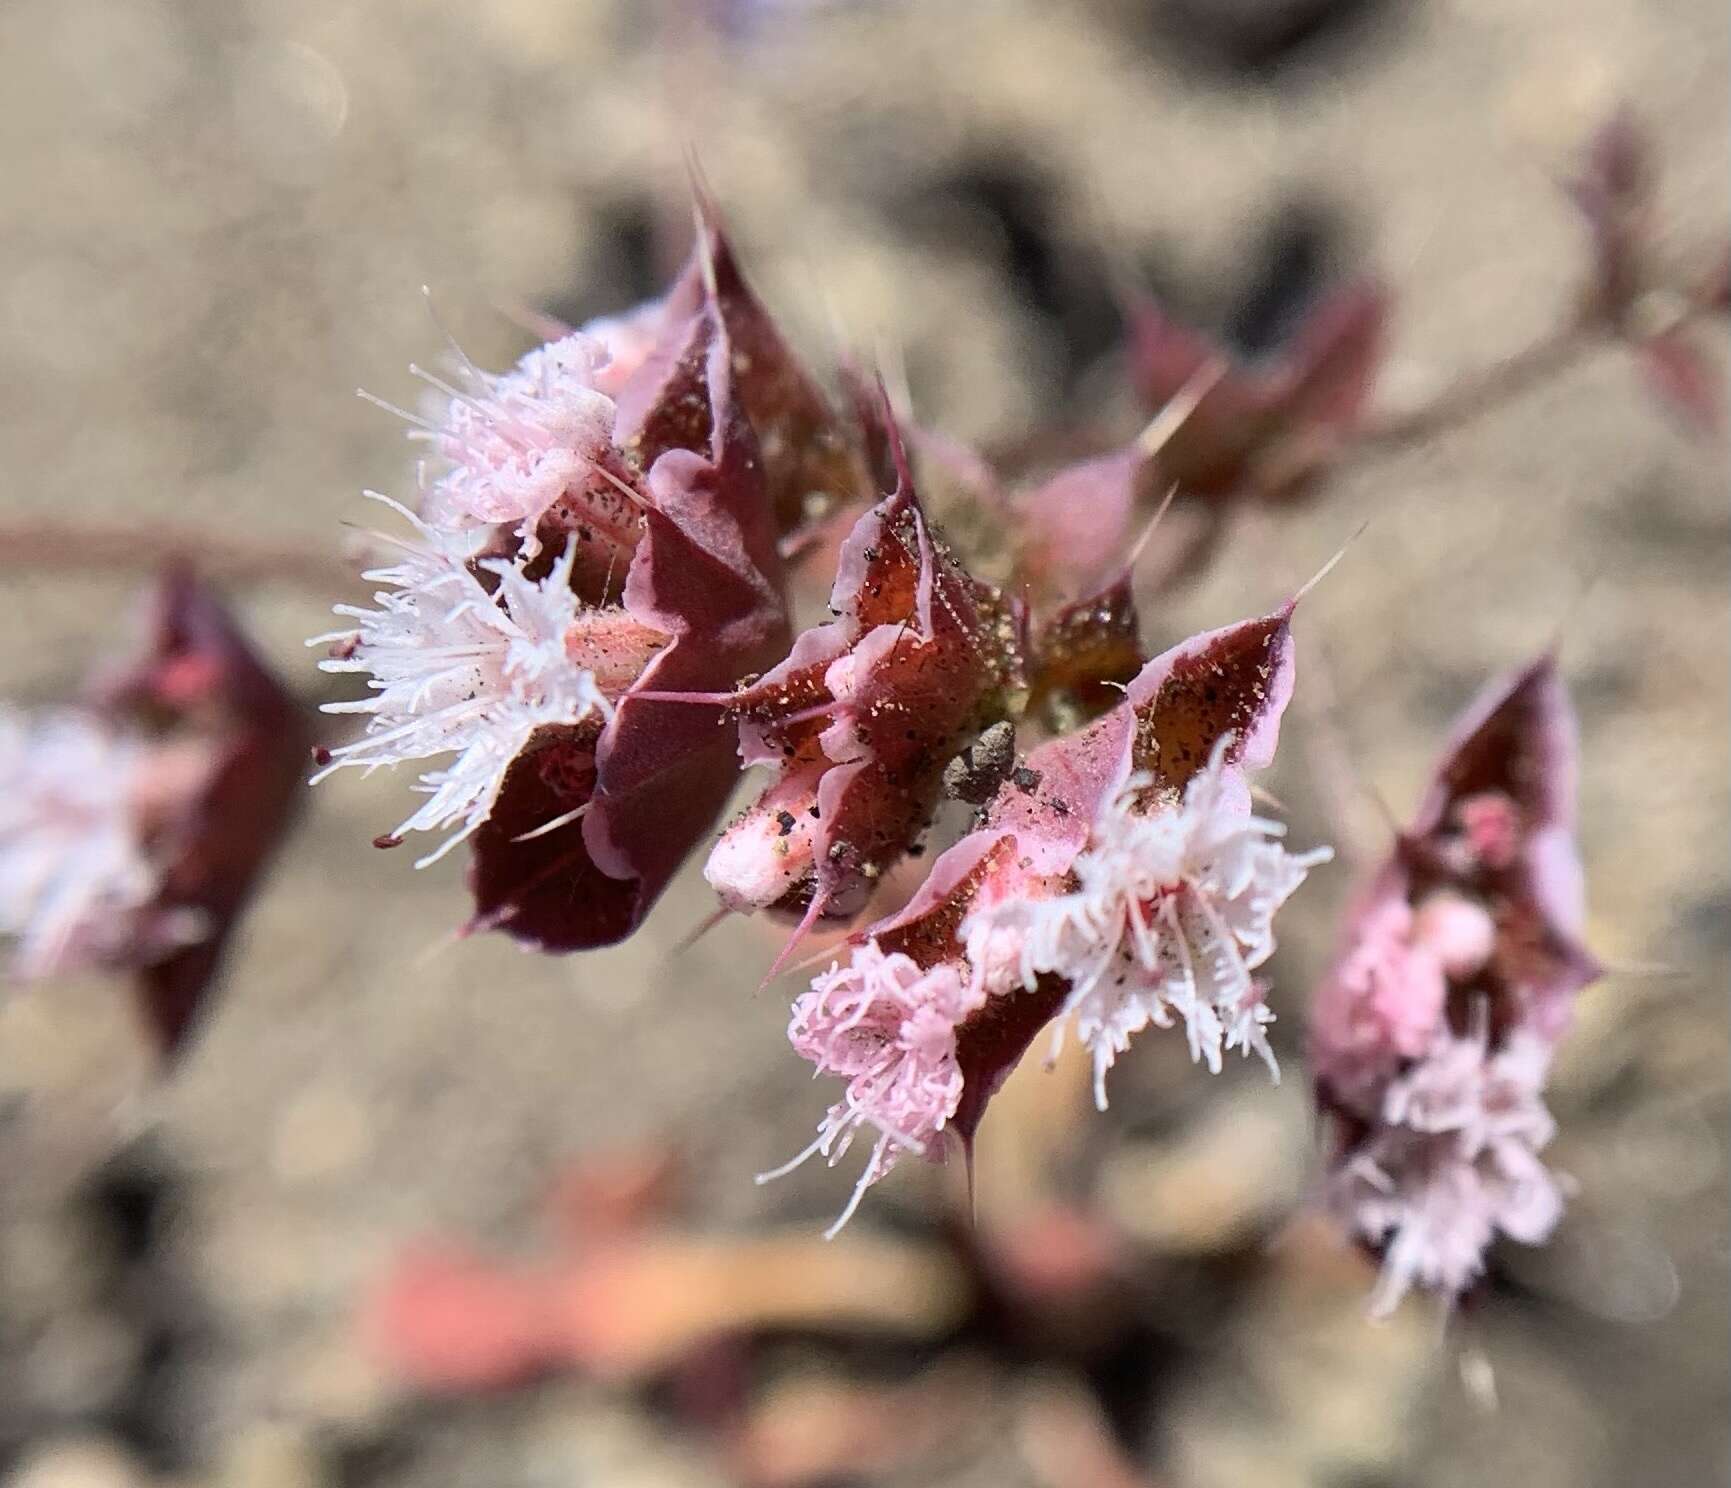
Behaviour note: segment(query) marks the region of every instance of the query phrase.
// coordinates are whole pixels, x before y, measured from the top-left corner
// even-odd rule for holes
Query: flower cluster
[[[614,942],[635,928],[722,806],[737,769],[715,717],[672,701],[679,695],[724,693],[783,654],[788,639],[776,491],[807,478],[814,441],[838,452],[828,468],[851,474],[854,453],[740,278],[712,212],[704,206],[692,261],[664,299],[621,318],[566,332],[498,377],[463,362],[456,384],[433,380],[450,399],[440,419],[416,429],[442,463],[421,478],[421,510],[396,563],[368,574],[384,586],[371,608],[343,607],[354,627],[317,640],[332,647],[326,670],[366,674],[373,696],[329,706],[369,716],[365,735],[328,753],[323,770],[439,760],[418,782],[428,799],[379,843],[392,846],[408,831],[449,833],[423,864],[468,840],[476,928],[498,928],[546,950],[572,950]],[[786,430],[822,424],[825,440],[788,441]]]
[[[426,832],[441,838],[422,865],[467,842],[475,929],[497,928],[546,951],[589,949],[630,935],[717,817],[743,766],[769,773],[761,794],[719,833],[704,870],[724,909],[798,924],[773,972],[817,921],[860,917],[888,874],[921,849],[945,795],[979,809],[901,908],[870,923],[794,1003],[788,1036],[798,1054],[846,1083],[803,1154],[837,1162],[864,1133],[871,1151],[842,1221],[904,1154],[941,1160],[949,1132],[970,1144],[989,1099],[1043,1030],[1086,1046],[1101,1108],[1112,1066],[1146,1027],[1182,1028],[1193,1060],[1218,1073],[1231,1050],[1259,1057],[1277,1079],[1267,977],[1278,912],[1330,850],[1288,851],[1282,825],[1252,810],[1249,777],[1271,763],[1293,682],[1292,604],[1146,657],[1135,596],[1130,525],[1152,494],[1181,487],[1218,528],[1228,499],[1281,500],[1302,490],[1361,424],[1381,346],[1385,297],[1366,281],[1325,299],[1271,364],[1243,367],[1148,304],[1133,309],[1130,367],[1155,419],[1137,440],[1018,488],[965,448],[919,429],[855,371],[839,417],[744,281],[709,201],[700,199],[693,257],[665,296],[624,316],[567,329],[497,376],[459,357],[439,411],[411,431],[430,448],[415,512],[383,498],[413,529],[372,579],[372,606],[345,605],[324,670],[365,677],[368,694],[327,706],[367,719],[362,736],[322,752],[322,772],[417,764],[422,801],[378,845]],[[1495,1232],[1536,1239],[1556,1221],[1561,1192],[1535,1156],[1551,1131],[1541,1098],[1546,1062],[1584,980],[1567,706],[1548,661],[1491,698],[1464,724],[1416,825],[1361,899],[1337,964],[1316,1000],[1310,1043],[1321,1105],[1340,1120],[1332,1196],[1358,1236],[1387,1259],[1381,1306],[1413,1284],[1458,1292]],[[1000,589],[974,574],[928,518],[909,448],[921,471],[964,488]],[[793,635],[786,592],[789,564],[835,558],[828,619]],[[118,852],[99,894],[143,894]],[[1017,728],[1046,736],[1018,755]]]
[[[161,1051],[172,1054],[189,1033],[218,967],[225,939],[289,819],[308,736],[296,706],[258,659],[216,598],[178,569],[161,579],[143,616],[141,653],[94,683],[86,702],[33,715],[0,709],[0,775],[8,782],[0,808],[0,936],[12,943],[9,974],[29,980],[92,969],[133,971],[145,1024]]]
[[[1253,973],[1273,953],[1273,914],[1328,851],[1292,856],[1278,842],[1279,827],[1251,814],[1247,775],[1271,762],[1293,668],[1289,609],[1198,637],[1147,663],[1117,706],[1087,727],[1035,748],[1000,787],[975,828],[942,855],[909,905],[858,934],[850,965],[833,965],[794,1006],[790,1038],[817,1069],[848,1079],[846,1098],[827,1115],[816,1141],[793,1165],[818,1152],[836,1161],[852,1133],[869,1124],[878,1138],[847,1213],[902,1151],[941,1159],[934,1136],[949,1129],[969,1143],[988,1100],[1043,1029],[1073,1025],[1094,1059],[1096,1099],[1105,1106],[1104,1074],[1141,1028],[1184,1022],[1193,1055],[1218,1071],[1223,1048],[1255,1049],[1274,1067],[1263,1028],[1273,1018]]]
[[[1547,1238],[1563,1211],[1563,1184],[1538,1157],[1555,1130],[1542,1096],[1552,1053],[1566,1030],[1573,998],[1599,971],[1580,943],[1583,915],[1580,870],[1574,847],[1574,751],[1572,714],[1552,657],[1547,656],[1485,693],[1458,728],[1421,811],[1349,916],[1345,945],[1314,1003],[1308,1046],[1319,1102],[1336,1127],[1327,1198],[1348,1229],[1383,1258],[1383,1274],[1372,1305],[1386,1312],[1414,1285],[1454,1298],[1474,1281],[1496,1234],[1535,1244]]]
[[[81,710],[60,709],[33,718],[10,709],[0,711],[0,771],[9,786],[0,804],[0,932],[15,941],[11,970],[19,978],[37,978],[110,959],[130,937],[130,921],[154,896],[160,875],[144,853],[137,822],[143,804],[146,749],[141,738],[116,733],[107,723]]]

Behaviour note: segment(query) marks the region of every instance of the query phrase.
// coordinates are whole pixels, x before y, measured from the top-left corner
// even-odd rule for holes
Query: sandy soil
[[[882,351],[931,423],[989,443],[1065,418],[1122,419],[1112,366],[1114,277],[1139,277],[1199,319],[1261,337],[1329,267],[1376,266],[1400,296],[1382,403],[1397,407],[1529,341],[1562,314],[1580,270],[1580,231],[1553,184],[1611,104],[1633,100],[1663,141],[1669,231],[1684,256],[1726,230],[1726,9],[1713,0],[1391,4],[859,3],[737,25],[724,51],[631,1],[12,0],[0,18],[0,393],[5,520],[175,521],[334,556],[330,596],[265,582],[234,596],[264,645],[312,700],[322,684],[300,644],[342,588],[341,522],[362,519],[361,486],[405,489],[399,429],[351,389],[413,398],[405,364],[440,350],[419,286],[476,360],[499,366],[527,344],[500,306],[600,314],[648,293],[676,252],[685,151],[695,147],[764,294],[819,361],[842,340]],[[1148,616],[1159,642],[1269,606],[1372,520],[1302,620],[1301,657],[1326,655],[1356,770],[1400,813],[1413,802],[1443,726],[1484,678],[1560,635],[1584,730],[1582,802],[1595,948],[1629,970],[1589,992],[1557,1082],[1558,1161],[1582,1192],[1553,1246],[1500,1259],[1491,1295],[1441,1344],[1422,1309],[1375,1329],[1358,1316],[1365,1273],[1300,1224],[1311,1138],[1300,1079],[1271,1091],[1248,1069],[1208,1084],[1168,1048],[1138,1051],[1106,1117],[1075,1126],[1075,1082],[1033,1078],[982,1161],[983,1218],[1016,1217],[1035,1179],[1092,1195],[1145,1245],[1145,1352],[1121,1362],[1119,1427],[1159,1484],[1697,1485],[1726,1473],[1727,636],[1725,458],[1666,421],[1624,358],[1607,353],[1447,439],[1346,473],[1314,507],[1241,535],[1207,577]],[[741,1468],[654,1392],[568,1380],[447,1406],[419,1404],[362,1346],[355,1309],[402,1244],[431,1233],[522,1256],[553,1247],[545,1195],[571,1160],[628,1143],[670,1143],[684,1162],[680,1225],[737,1234],[832,1212],[847,1175],[812,1172],[762,1190],[749,1177],[800,1146],[820,1100],[783,1041],[784,993],[750,990],[774,942],[739,924],[671,954],[709,906],[692,871],[631,945],[578,960],[530,959],[500,939],[446,944],[463,904],[455,862],[421,873],[365,844],[402,813],[400,780],[321,786],[233,956],[223,1000],[173,1079],[154,1085],[116,990],[99,982],[17,990],[0,1009],[0,1449],[18,1485],[689,1485],[740,1482]],[[60,694],[126,625],[130,575],[5,572],[0,688],[29,702]],[[1065,1397],[987,1341],[949,1346],[964,1405],[938,1448],[861,1481],[1055,1484],[1025,1446],[1029,1403]],[[1290,1037],[1350,876],[1331,872],[1289,914],[1278,974]],[[1330,832],[1301,719],[1272,782],[1304,843]],[[888,1183],[859,1224],[917,1233],[946,1195],[942,1173]],[[914,1367],[904,1353],[798,1348],[776,1378]],[[1281,49],[1266,28],[1314,10],[1321,33]]]

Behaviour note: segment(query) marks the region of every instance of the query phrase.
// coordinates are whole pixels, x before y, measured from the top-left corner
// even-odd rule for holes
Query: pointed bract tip
[[[812,900],[801,920],[792,932],[761,980],[757,991],[762,992],[786,969],[789,959],[797,948],[805,939],[822,914],[829,901],[827,896],[820,887],[814,892]]]
[[[1225,357],[1215,356],[1203,365],[1160,410],[1137,437],[1136,444],[1145,455],[1152,456],[1158,453],[1190,418],[1205,397],[1229,373],[1230,367]]]
[[[1316,573],[1293,594],[1284,607],[1284,613],[1290,615],[1301,601],[1321,583],[1345,557],[1347,553],[1371,525],[1371,519],[1366,518]]]
[[[669,955],[675,957],[685,954],[729,917],[737,912],[729,906],[722,904],[705,917],[672,947]]]
[[[882,415],[887,443],[897,479],[897,489],[889,494],[911,499],[914,491],[911,469],[898,418],[882,373],[878,372],[873,376],[876,399]]]
[[[1175,500],[1180,485],[1174,481],[1169,487],[1159,506],[1149,519],[1133,546],[1125,565],[1126,576],[1133,571],[1143,556],[1157,529]]]
[[[685,171],[700,235],[707,231],[719,235],[721,230],[720,210],[716,196],[704,170],[699,152],[694,141],[686,141],[683,152]]]

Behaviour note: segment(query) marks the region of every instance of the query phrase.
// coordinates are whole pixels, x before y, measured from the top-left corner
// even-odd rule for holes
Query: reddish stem
[[[1569,369],[1608,343],[1590,325],[1573,317],[1524,348],[1499,361],[1466,373],[1417,409],[1373,423],[1351,439],[1343,459],[1380,457],[1400,452],[1469,424],[1497,405],[1528,392]]]
[[[278,584],[301,589],[328,598],[354,582],[353,566],[336,551],[267,541],[235,540],[198,527],[165,525],[154,520],[130,527],[111,518],[84,521],[31,518],[0,524],[0,569],[61,574],[69,570],[134,573],[181,561],[213,581],[226,584]]]

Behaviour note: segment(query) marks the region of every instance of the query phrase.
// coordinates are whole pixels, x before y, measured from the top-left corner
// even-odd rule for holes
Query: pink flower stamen
[[[1133,774],[1103,809],[1073,867],[1076,888],[1045,899],[1013,900],[977,911],[962,927],[971,958],[981,963],[990,937],[1019,933],[1021,985],[1031,988],[1040,974],[1062,975],[1072,987],[1054,1036],[1071,1017],[1094,1058],[1096,1103],[1106,1108],[1105,1073],[1141,1028],[1184,1022],[1192,1058],[1219,1073],[1223,1050],[1255,1051],[1278,1079],[1278,1069],[1264,1029],[1273,1018],[1251,973],[1274,952],[1273,916],[1313,867],[1333,856],[1327,847],[1293,856],[1278,840],[1283,828],[1250,813],[1237,792],[1224,789],[1230,738],[1223,738],[1180,802],[1148,801],[1152,777]]]
[[[972,985],[955,962],[926,970],[902,953],[884,953],[874,940],[858,947],[848,965],[831,964],[793,1004],[788,1036],[796,1051],[815,1065],[814,1073],[841,1076],[849,1081],[841,1099],[829,1108],[812,1143],[788,1163],[758,1176],[758,1183],[772,1182],[820,1153],[832,1167],[848,1153],[857,1134],[868,1127],[877,1133],[870,1155],[846,1207],[825,1234],[833,1238],[856,1212],[866,1190],[891,1170],[903,1152],[925,1157],[959,1106],[964,1081],[956,1060],[956,1028],[988,995]]]

